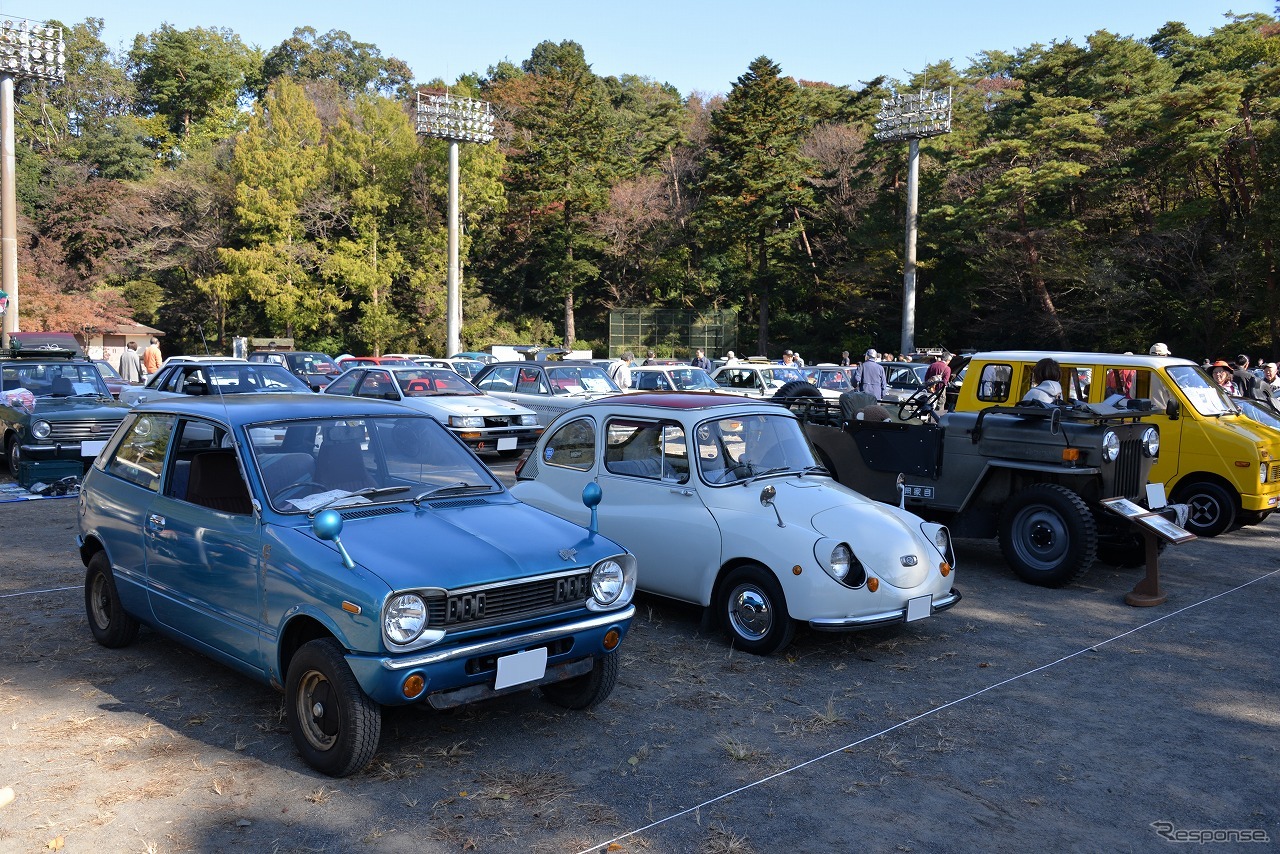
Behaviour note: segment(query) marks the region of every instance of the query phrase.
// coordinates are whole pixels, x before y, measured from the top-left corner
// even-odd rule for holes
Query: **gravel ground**
[[[369,771],[341,781],[320,776],[300,762],[283,723],[281,696],[147,630],[131,648],[109,651],[93,643],[83,614],[83,570],[74,547],[76,501],[51,500],[0,505],[0,788],[11,787],[16,799],[0,809],[0,851],[396,851],[575,852],[589,850],[673,852],[990,851],[1144,851],[1187,848],[1164,838],[1217,830],[1215,849],[1264,851],[1280,840],[1280,732],[1275,617],[1280,598],[1280,521],[1167,550],[1162,561],[1167,605],[1136,609],[1121,602],[1140,574],[1098,567],[1079,585],[1052,592],[1016,582],[991,542],[960,542],[958,583],[966,598],[949,613],[899,629],[833,636],[802,631],[783,655],[762,659],[731,650],[719,634],[701,634],[698,610],[644,597],[622,654],[622,677],[610,701],[592,713],[565,712],[528,693],[450,712],[400,708],[387,712],[381,749]],[[1265,836],[1270,845],[1242,842],[1242,833]]]

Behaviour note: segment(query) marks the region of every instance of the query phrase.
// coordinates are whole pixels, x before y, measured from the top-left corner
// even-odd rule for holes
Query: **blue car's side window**
[[[107,472],[152,491],[159,491],[160,478],[171,437],[174,420],[173,416],[147,414],[136,419],[114,451],[106,466]]]

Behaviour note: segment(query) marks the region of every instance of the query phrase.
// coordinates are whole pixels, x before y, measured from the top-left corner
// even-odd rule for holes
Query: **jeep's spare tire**
[[[1096,522],[1087,504],[1072,490],[1057,484],[1039,483],[1027,487],[1009,498],[1001,515],[999,526],[999,544],[1005,559],[1018,577],[1029,583],[1047,587],[1062,587],[1075,581],[1091,567],[1096,557],[1098,536]]]
[[[822,399],[822,394],[816,387],[804,380],[794,380],[788,382],[778,389],[773,398],[779,401],[798,398]]]

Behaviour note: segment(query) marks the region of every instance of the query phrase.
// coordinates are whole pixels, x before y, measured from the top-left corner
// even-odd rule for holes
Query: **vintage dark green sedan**
[[[382,706],[420,703],[445,708],[537,686],[548,700],[568,708],[587,709],[607,699],[618,677],[618,646],[632,619],[637,562],[626,550],[595,532],[516,501],[470,450],[432,417],[386,401],[307,394],[172,397],[133,409],[86,476],[80,496],[79,534],[89,626],[96,640],[109,648],[130,644],[143,623],[227,665],[284,690],[286,720],[304,761],[323,773],[341,777],[367,766],[378,747]],[[601,500],[594,486],[582,498],[592,508]]]
[[[71,460],[87,462],[96,456],[130,407],[114,400],[95,364],[71,351],[51,346],[47,348],[6,350],[0,359],[0,429],[3,435],[3,448],[10,471],[17,477],[22,460]]]

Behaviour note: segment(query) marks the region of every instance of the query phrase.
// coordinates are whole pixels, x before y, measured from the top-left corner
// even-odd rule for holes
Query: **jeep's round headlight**
[[[38,439],[45,439],[51,434],[51,426],[49,422],[42,420],[37,420],[31,424],[31,432],[34,437]]]
[[[1150,457],[1155,457],[1158,455],[1160,443],[1159,432],[1155,427],[1148,427],[1142,437],[1142,447],[1145,454]]]
[[[830,574],[839,581],[844,581],[847,576],[853,560],[853,554],[851,549],[846,543],[841,543],[832,550],[830,558]]]
[[[407,644],[416,639],[427,626],[427,609],[424,600],[416,594],[402,594],[393,598],[388,604],[384,612],[383,624],[384,632],[389,640],[397,644]]]
[[[457,429],[478,429],[484,427],[484,421],[483,417],[477,416],[450,416],[448,420],[450,427]]]
[[[518,416],[518,424],[521,426],[536,426],[538,423],[538,418],[536,414],[528,414]]]
[[[1115,432],[1111,431],[1107,431],[1104,435],[1102,441],[1102,455],[1104,460],[1108,462],[1113,462],[1118,458],[1120,449],[1120,442]]]
[[[602,561],[593,568],[591,579],[592,596],[602,605],[608,605],[616,601],[623,591],[625,586],[625,573],[620,564],[610,559]]]

